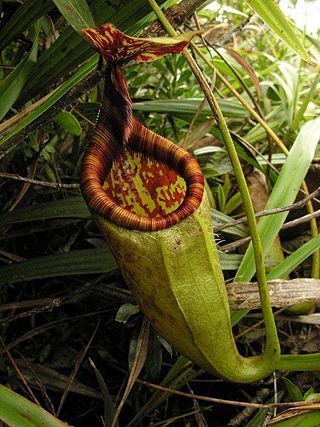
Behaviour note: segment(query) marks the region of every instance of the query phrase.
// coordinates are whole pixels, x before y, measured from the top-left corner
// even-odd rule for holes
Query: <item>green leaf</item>
[[[219,207],[219,210],[223,212],[224,214],[224,208],[226,200],[226,197],[224,192],[223,189],[222,185],[218,185],[216,193],[217,195]]]
[[[191,117],[198,111],[202,98],[189,98],[187,99],[166,99],[149,101],[137,102],[133,104],[134,110],[141,111],[163,113],[168,113],[180,117],[189,119]],[[226,117],[239,118],[244,118],[249,117],[248,111],[241,105],[239,101],[231,99],[225,100],[220,100],[219,98],[218,103],[223,113]],[[201,112],[200,117],[205,120],[208,116],[212,117],[212,112],[207,103],[206,103]]]
[[[67,427],[67,425],[53,416],[42,408],[4,386],[0,384],[0,419],[9,426],[14,427]]]
[[[77,136],[81,135],[82,131],[82,130],[81,126],[78,120],[72,113],[66,111],[60,113],[54,117],[53,121],[58,124],[70,133]]]
[[[130,318],[132,316],[138,313],[139,313],[140,309],[138,305],[135,305],[131,303],[124,303],[126,304],[122,304],[117,313],[115,319],[118,322],[123,323],[127,323],[127,322]]]
[[[313,395],[314,394],[314,390],[312,386],[311,386],[303,396],[303,400],[309,400],[309,397]]]
[[[44,52],[36,65],[34,72],[37,78],[30,81],[23,91],[19,100],[19,105],[23,105],[27,101],[40,93],[46,92],[48,87],[65,76],[85,61],[93,56],[98,56],[90,45],[69,27],[65,29],[51,47]],[[113,1],[93,0],[90,5],[95,20],[98,25],[106,22],[110,22],[129,35],[136,35],[139,30],[146,24],[153,19],[148,3],[144,0]],[[144,19],[148,13],[150,17],[146,22]],[[163,0],[158,3],[163,4]]]
[[[313,387],[310,387],[306,393],[304,395],[304,400],[308,402],[313,401],[315,400],[320,401],[320,393],[315,393]]]
[[[202,98],[185,98],[183,99],[163,99],[148,101],[133,102],[133,110],[147,112],[163,113],[178,117],[188,122],[192,119],[197,111],[202,100]],[[241,119],[249,117],[249,114],[245,108],[236,99],[219,99],[218,102],[221,109],[225,117],[237,119]],[[99,103],[90,102],[92,103],[80,104],[77,109],[83,114],[93,119],[96,117],[99,110]],[[212,112],[208,104],[205,104],[199,115],[199,120],[203,121],[212,116]],[[224,150],[219,147],[210,147],[210,149],[217,150]],[[199,149],[197,155],[202,153]]]
[[[222,269],[225,270],[236,270],[239,266],[241,262],[242,259],[242,255],[238,254],[234,254],[228,253],[220,252],[218,253]]]
[[[242,204],[242,198],[240,192],[236,192],[232,197],[231,196],[225,204],[224,209],[224,213],[228,215],[229,214],[232,212]]]
[[[290,354],[282,355],[280,356],[280,360],[277,366],[277,370],[284,371],[319,371],[320,367],[320,353],[315,353],[311,354],[295,355]],[[317,426],[320,424],[310,424],[313,426]],[[307,427],[311,427],[308,424]]]
[[[258,412],[249,422],[245,427],[259,427],[263,426],[263,423],[270,409],[266,408],[260,408]],[[284,393],[281,391],[276,394],[277,398],[277,402],[281,402]],[[266,403],[270,404],[275,402],[275,398],[273,397],[266,402]]]
[[[63,218],[81,218],[85,219],[90,217],[90,213],[82,197],[78,196],[39,204],[28,207],[17,209],[11,212],[5,212],[0,215],[0,226],[11,225],[18,223],[23,223],[32,221],[52,219]],[[243,238],[249,235],[248,229],[244,224],[239,224],[225,229],[223,232]],[[234,220],[232,218],[212,208],[212,220],[215,227],[217,226],[226,224]]]
[[[154,328],[150,328],[149,335],[148,351],[147,356],[145,363],[145,367],[146,375],[150,378],[152,382],[158,383],[160,378],[160,374],[162,369],[163,353],[163,347]]]
[[[292,382],[288,379],[286,378],[281,379],[283,380],[285,384],[289,394],[292,401],[303,401],[303,395],[298,386]]]
[[[272,426],[279,427],[318,427],[320,424],[320,411],[311,411],[309,412],[303,413],[298,415],[292,416],[284,420],[273,423]]]
[[[90,214],[86,205],[82,197],[72,197],[55,201],[43,203],[29,207],[20,208],[13,211],[0,214],[0,226],[8,225],[12,224],[30,222],[30,221],[43,220],[57,218],[89,218]]]
[[[106,247],[102,249],[91,249],[75,250],[67,253],[51,255],[33,258],[17,263],[4,266],[0,268],[0,285],[11,284],[15,283],[46,278],[72,275],[95,274],[106,274],[116,269],[117,265],[111,253]],[[221,253],[220,258],[223,268],[234,270],[238,267],[242,255],[226,254]]]
[[[65,18],[72,27],[80,34],[82,29],[90,27],[90,28],[95,27],[95,22],[88,5],[86,0],[53,0],[55,4]]]
[[[8,149],[6,142],[12,137],[43,114],[50,108],[66,93],[76,84],[80,81],[91,72],[95,68],[97,61],[97,54],[95,57],[88,61],[82,66],[80,67],[78,71],[57,89],[52,93],[50,97],[30,114],[25,118],[21,120],[18,124],[7,132],[0,140],[0,153]]]
[[[277,369],[281,371],[319,371],[320,367],[320,353],[315,353],[313,354],[293,355],[289,354],[285,355],[281,355],[279,363]]]
[[[17,263],[8,265],[0,268],[0,285],[15,283],[45,278],[72,275],[95,274],[109,273],[117,268],[114,258],[106,248],[104,249],[89,249],[77,250],[67,253],[38,257]]]
[[[110,394],[106,384],[103,377],[99,371],[96,367],[91,359],[89,359],[89,362],[93,368],[97,379],[99,384],[100,389],[102,393],[104,406],[104,427],[109,427],[111,426],[115,411],[114,405]],[[119,427],[118,419],[114,427]]]
[[[39,22],[36,26],[36,31],[33,45],[31,50],[20,63],[0,84],[0,121],[5,116],[17,99],[21,92],[32,70],[37,59],[38,43],[38,36],[40,27]]]
[[[266,115],[266,119],[268,124],[270,128],[274,131],[278,130],[286,119],[286,117],[282,107],[280,106],[275,106],[269,114]],[[248,142],[252,144],[259,141],[265,140],[266,136],[266,132],[264,128],[259,124],[258,124],[253,127],[245,134],[243,138]]]
[[[47,14],[50,10],[54,8],[54,5],[51,0],[26,0],[21,5],[14,13],[10,18],[2,27],[0,31],[0,52],[7,45],[12,41],[19,35],[26,30],[36,21],[42,16]]]
[[[320,79],[320,71],[318,71],[318,72],[314,79],[313,80],[309,89],[303,100],[302,104],[299,110],[296,111],[295,114],[294,118],[290,126],[290,131],[295,131],[298,127],[303,119],[303,117],[311,100],[316,99],[317,95],[316,95],[318,83]]]
[[[222,225],[228,224],[228,223],[233,221],[235,219],[217,210],[213,209],[212,210],[212,220],[215,228],[216,227]],[[234,235],[243,238],[248,236],[249,232],[247,226],[246,226],[242,224],[240,224],[227,228],[223,230],[223,233],[226,233]],[[1,216],[0,214],[0,218],[1,220]],[[0,223],[1,225],[1,221],[0,219]]]
[[[283,13],[277,3],[273,0],[245,0],[247,4],[255,10],[255,11],[268,26],[279,36],[281,40],[302,57],[305,61],[309,62],[310,58],[303,45],[302,40],[296,28],[288,19]]]
[[[266,205],[265,209],[270,209],[287,206],[293,203],[299,190],[301,184],[309,168],[314,155],[317,144],[320,138],[320,118],[319,118],[306,123],[300,131],[291,149]],[[288,211],[274,215],[261,218],[258,225],[262,243],[264,254],[268,253],[288,214]],[[250,243],[237,273],[237,280],[242,281],[250,281],[255,272],[255,264],[252,244]]]
[[[287,277],[286,276],[290,273],[306,259],[310,256],[317,250],[320,248],[320,235],[317,235],[291,254],[283,261],[278,265],[267,275],[267,279],[270,280]]]

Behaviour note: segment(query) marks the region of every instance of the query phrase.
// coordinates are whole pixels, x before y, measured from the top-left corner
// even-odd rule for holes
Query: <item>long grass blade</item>
[[[40,220],[63,218],[89,218],[90,214],[82,197],[72,197],[31,206],[17,209],[11,212],[5,212],[0,215],[0,226],[16,224]]]
[[[92,71],[93,71],[96,65],[97,61],[97,56],[94,56],[91,60],[87,61],[79,70],[65,82],[56,90],[52,94],[47,100],[32,112],[32,113],[22,120],[14,127],[3,136],[0,140],[0,155],[8,148],[6,144],[7,141],[43,114],[50,108],[66,93],[71,89],[72,89],[74,85],[80,81]]]
[[[112,255],[106,247],[102,249],[89,249],[75,250],[67,253],[51,255],[33,258],[17,263],[4,266],[0,268],[0,285],[10,284],[27,281],[55,277],[88,274],[108,274],[118,267]],[[220,253],[220,261],[224,270],[234,270],[239,266],[242,256],[237,254],[228,254]]]
[[[310,256],[317,250],[320,248],[320,235],[318,235],[313,238],[303,245],[289,256],[282,262],[271,271],[267,276],[268,280],[278,279],[279,278],[283,278],[290,273],[306,259]]]
[[[9,426],[14,427],[20,427],[24,426],[33,427],[67,427],[67,424],[59,420],[42,408],[38,406],[11,390],[0,384],[0,419]]]
[[[30,51],[15,69],[1,82],[0,87],[0,121],[3,118],[13,105],[20,94],[32,70],[37,59],[38,43],[38,36],[40,28],[40,23],[36,24],[36,30],[33,45]]]
[[[304,125],[299,133],[284,165],[281,171],[265,208],[270,209],[287,206],[293,203],[306,174],[309,168],[314,155],[317,144],[320,138],[320,118],[308,122]],[[261,237],[263,248],[265,254],[269,251],[289,212],[284,212],[272,216],[264,217],[259,221],[259,230]],[[255,265],[252,245],[250,244],[244,256],[237,273],[237,280],[242,281],[250,281],[255,272]]]
[[[95,22],[88,5],[86,0],[53,0],[55,4],[65,18],[72,27],[80,34],[82,29],[90,27],[95,27]]]
[[[138,338],[135,353],[133,364],[131,369],[126,387],[120,402],[115,412],[111,425],[111,427],[116,427],[118,420],[119,415],[124,404],[129,395],[131,390],[135,383],[144,365],[146,358],[148,349],[149,335],[150,324],[148,320],[144,318]]]
[[[31,259],[16,264],[12,264],[0,268],[0,286],[7,284],[27,281],[52,277],[87,274],[104,274],[109,273],[117,268],[114,258],[108,250],[104,249],[90,249],[76,250],[68,253],[39,257]]]
[[[173,99],[157,100],[137,102],[133,104],[134,110],[141,111],[163,113],[169,113],[180,117],[187,116],[189,118],[195,114],[199,108],[202,99],[198,98],[190,98],[186,99]],[[248,112],[237,100],[231,99],[226,100],[219,100],[218,102],[222,111],[226,117],[235,118],[246,118],[250,116]],[[211,109],[206,102],[199,116],[204,119],[211,115]]]
[[[89,358],[89,362],[93,368],[103,397],[104,409],[104,427],[110,427],[113,419],[115,410],[112,399],[106,384],[103,377],[100,372],[95,365],[93,361]],[[115,427],[119,427],[119,423],[117,423]]]
[[[5,47],[12,41],[20,34],[27,29],[36,21],[42,16],[48,13],[52,9],[54,8],[54,3],[50,0],[42,0],[41,2],[38,0],[25,0],[20,6],[12,15],[8,21],[3,25],[0,31],[0,52]]]
[[[301,56],[304,60],[309,61],[309,57],[304,47],[302,42],[302,38],[299,34],[297,30],[294,26],[283,13],[277,3],[273,0],[245,0],[248,5],[255,10],[255,11],[270,28],[277,34],[280,39]]]

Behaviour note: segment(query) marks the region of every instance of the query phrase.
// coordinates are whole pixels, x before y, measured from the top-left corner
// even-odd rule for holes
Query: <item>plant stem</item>
[[[192,57],[189,52],[185,49],[183,53],[185,59],[189,65],[206,97],[224,141],[235,173],[247,217],[254,252],[261,304],[267,332],[268,330],[266,350],[270,350],[269,356],[276,359],[280,353],[279,343],[268,290],[264,261],[263,251],[260,237],[249,192],[239,159],[232,139],[228,128],[222,113],[210,87],[197,64]],[[151,7],[158,17],[170,36],[175,36],[176,32],[168,21],[155,1],[156,0],[148,0]]]
[[[222,82],[250,113],[260,125],[264,128],[267,133],[275,142],[284,154],[287,156],[289,152],[287,148],[278,136],[274,132],[265,121],[250,105],[238,92],[218,70],[214,66],[210,61],[201,51],[195,44],[191,42],[192,47],[195,51],[200,57],[208,66],[212,70],[213,70]],[[316,251],[313,255],[312,269],[311,276],[314,278],[320,278],[320,251]],[[310,227],[311,237],[314,237],[318,235],[318,229],[316,219],[312,218],[310,221]],[[314,214],[313,202],[309,201],[306,203],[306,207],[309,214]],[[302,191],[307,195],[309,194],[307,186],[305,182],[303,182],[302,187]]]

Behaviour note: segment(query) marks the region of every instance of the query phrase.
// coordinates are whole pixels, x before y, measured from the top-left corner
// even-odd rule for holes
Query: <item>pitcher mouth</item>
[[[83,36],[100,54],[108,64],[106,72],[105,92],[99,116],[91,142],[84,156],[81,172],[81,190],[87,204],[92,212],[124,228],[153,231],[171,227],[191,215],[199,206],[202,200],[204,189],[204,179],[198,163],[188,152],[166,139],[154,133],[132,117],[132,101],[121,68],[123,64],[133,61],[142,62],[156,59],[167,53],[181,52],[187,45],[195,33],[190,33],[173,39],[161,38],[147,39],[130,37],[122,33],[111,24],[105,24],[98,28],[88,28],[83,31]]]
[[[126,145],[118,146],[116,150],[110,145],[93,143],[88,149],[84,157],[81,178],[81,187],[84,198],[92,212],[124,228],[149,231],[154,231],[171,227],[191,215],[199,206],[202,200],[204,189],[204,180],[203,175],[197,162],[191,154],[172,142],[152,132],[133,118],[132,129]],[[105,155],[101,156],[101,149],[102,145]],[[109,147],[108,153],[105,152],[106,147]],[[103,136],[100,129],[99,137]]]

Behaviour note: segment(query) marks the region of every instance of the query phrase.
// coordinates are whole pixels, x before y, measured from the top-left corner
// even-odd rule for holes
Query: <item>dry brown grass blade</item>
[[[54,406],[52,401],[50,397],[47,392],[46,385],[45,383],[39,375],[31,362],[28,358],[24,357],[24,355],[19,352],[18,353],[21,358],[16,360],[17,365],[30,385],[35,387],[40,390],[43,401],[45,405],[41,405],[52,414],[55,416],[56,414]],[[27,370],[22,367],[22,365],[27,368]]]
[[[96,326],[88,342],[80,354],[78,359],[69,377],[63,394],[60,401],[59,407],[57,411],[57,416],[58,418],[60,414],[67,396],[70,390],[70,387],[73,382],[82,363],[95,336],[100,324],[100,320]]]
[[[28,190],[30,186],[31,185],[27,182],[24,182],[22,187],[18,195],[12,205],[10,207],[8,212],[13,211],[22,199]],[[35,175],[37,167],[38,162],[37,157],[32,163],[30,168],[28,172],[28,179],[33,179]]]
[[[25,377],[14,359],[7,348],[2,338],[3,337],[0,337],[0,341],[1,345],[3,348],[3,352],[5,353],[9,360],[18,377],[24,385],[29,395],[34,402],[35,403],[40,406],[40,403],[31,389]]]
[[[9,252],[2,249],[0,249],[0,255],[14,262],[19,262],[24,261],[27,259],[25,258],[15,254],[13,254]],[[1,312],[1,307],[0,310]]]
[[[110,427],[115,427],[120,413],[123,406],[128,396],[140,373],[144,365],[146,359],[148,348],[149,335],[149,331],[150,325],[148,319],[144,318],[140,331],[139,336],[137,342],[133,364],[123,396],[115,412],[115,414]]]
[[[242,56],[233,49],[226,46],[224,46],[224,48],[229,54],[231,56],[235,59],[247,74],[250,79],[252,82],[257,92],[258,96],[262,95],[261,94],[261,90],[259,81],[254,70],[249,63],[245,60],[243,56]]]
[[[38,364],[26,359],[17,359],[16,361],[21,371],[31,386],[41,390],[40,382],[43,386],[43,387],[55,393],[61,393],[65,390],[69,377],[59,372],[52,368],[45,366],[42,364]],[[69,392],[83,396],[101,400],[102,398],[102,394],[94,389],[76,380],[70,385]]]
[[[13,341],[7,344],[6,345],[7,350],[11,350],[14,347],[26,341],[31,339],[36,336],[49,330],[65,322],[72,321],[72,322],[89,317],[96,316],[94,315],[106,313],[115,310],[105,310],[88,313],[70,318],[63,318],[53,322],[40,326],[29,331],[25,333]],[[3,354],[4,350],[0,348],[0,355]],[[0,324],[4,325],[6,324],[5,319],[2,323],[1,321]]]
[[[20,121],[41,105],[54,93],[56,89],[55,90],[51,92],[29,106],[24,109],[23,111],[19,112],[12,117],[8,119],[0,124],[0,133],[3,134]]]

